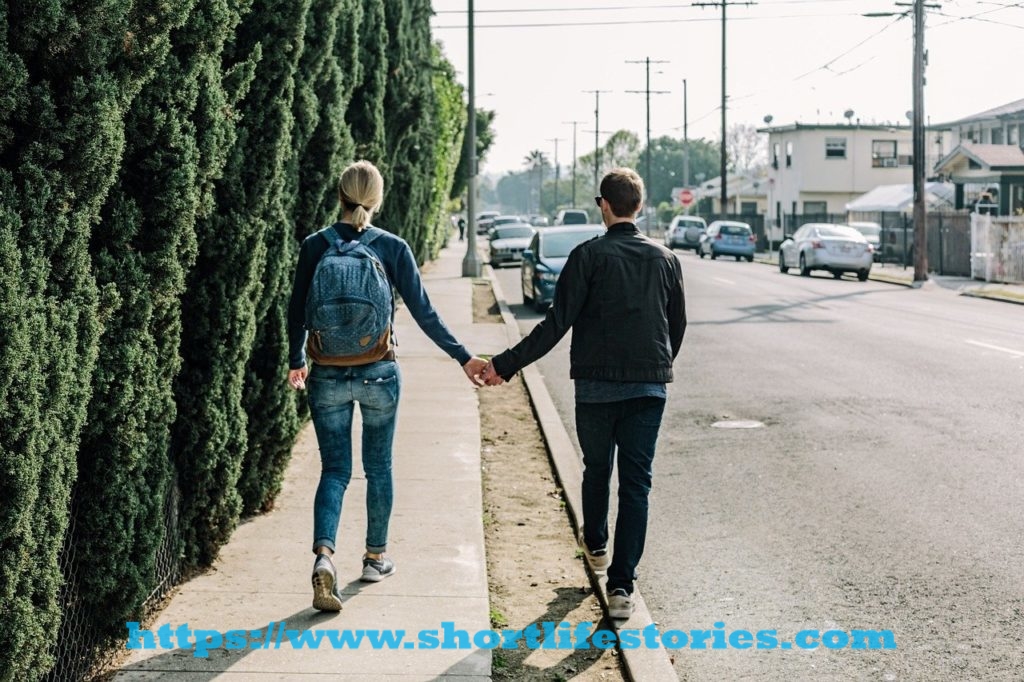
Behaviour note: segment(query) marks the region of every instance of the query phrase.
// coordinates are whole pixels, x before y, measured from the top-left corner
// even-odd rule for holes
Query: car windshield
[[[855,225],[854,228],[862,234],[866,236],[874,236],[876,237],[880,235],[881,229],[878,225]]]
[[[721,228],[721,233],[725,235],[736,236],[745,236],[751,233],[750,228],[744,226],[732,225],[723,225]]]
[[[822,237],[827,237],[863,240],[863,235],[855,229],[842,226],[824,226],[818,228],[818,234]]]
[[[569,225],[570,224],[585,224],[588,219],[586,213],[581,211],[574,211],[570,212],[566,212],[563,217],[563,224]]]
[[[495,230],[493,240],[516,238],[529,238],[534,234],[534,230],[532,228],[524,226],[515,226],[511,227],[503,227]]]
[[[601,233],[599,230],[581,230],[571,232],[551,233],[546,234],[541,245],[541,256],[548,258],[558,258],[567,257],[575,246]]]

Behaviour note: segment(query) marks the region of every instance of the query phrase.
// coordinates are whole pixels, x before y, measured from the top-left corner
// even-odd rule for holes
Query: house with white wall
[[[912,182],[912,132],[909,126],[881,125],[866,125],[852,122],[847,124],[795,124],[762,128],[757,131],[768,134],[768,218],[774,225],[781,225],[786,215],[823,216],[845,213],[846,204],[880,185],[908,184]],[[928,130],[927,135],[928,169],[951,148],[949,132],[942,130]]]

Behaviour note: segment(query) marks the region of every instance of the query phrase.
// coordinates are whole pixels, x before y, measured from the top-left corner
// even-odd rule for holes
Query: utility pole
[[[576,174],[577,152],[577,125],[582,122],[576,120],[563,122],[563,124],[571,124],[573,127],[573,158],[571,175],[572,177],[572,201],[571,206],[576,208]]]
[[[926,82],[925,71],[927,64],[927,54],[924,48],[925,16],[926,8],[939,9],[940,5],[926,3],[922,0],[914,0],[910,2],[896,2],[896,6],[909,8],[901,12],[886,13],[880,12],[867,13],[863,16],[875,17],[912,14],[914,22],[913,42],[912,99],[912,151],[913,161],[914,281],[915,286],[919,286],[928,279],[927,236],[927,215],[925,197],[925,181],[926,171],[925,164],[924,87]]]
[[[689,189],[689,180],[690,162],[688,138],[688,122],[687,99],[687,79],[683,79],[683,119],[684,155],[683,186]]]
[[[480,277],[482,266],[477,253],[476,234],[477,230],[475,209],[477,164],[476,141],[475,81],[474,58],[474,0],[468,0],[468,108],[469,126],[467,143],[469,155],[468,171],[467,224],[468,229],[467,250],[462,266],[462,277]]]
[[[645,175],[644,179],[647,190],[645,200],[645,206],[649,206],[650,189],[652,185],[651,168],[650,110],[650,94],[667,94],[668,91],[651,91],[650,86],[650,66],[652,63],[659,64],[669,63],[666,61],[653,61],[648,57],[643,60],[628,61],[625,63],[638,64],[645,64],[646,68],[646,86],[644,91],[627,91],[628,93],[641,94],[646,94],[646,139],[645,162]],[[649,230],[651,217],[650,215],[651,211],[645,209],[645,215],[648,216],[646,224]]]
[[[560,171],[558,156],[558,143],[562,138],[550,138],[546,141],[554,142],[555,150],[554,156],[555,174],[554,205],[556,213],[558,211],[559,203],[559,193]],[[539,215],[542,211],[538,211]]]
[[[754,2],[731,2],[725,0],[718,2],[706,2],[694,3],[693,6],[700,7],[721,7],[722,12],[721,17],[721,134],[720,167],[721,183],[720,214],[724,218],[728,208],[727,169],[728,161],[727,142],[727,51],[726,47],[727,7],[734,5],[745,5],[749,6],[755,4]]]
[[[599,94],[611,92],[609,91],[591,90],[583,92],[595,94],[595,126],[594,130],[595,138],[595,151],[594,174],[594,194],[597,195],[599,191],[599,179],[598,179],[600,167],[600,149],[598,136],[600,128],[599,123]]]

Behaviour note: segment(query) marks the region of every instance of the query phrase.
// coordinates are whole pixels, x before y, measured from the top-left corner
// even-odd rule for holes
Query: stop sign
[[[682,206],[687,207],[693,203],[694,199],[693,193],[688,189],[683,189],[679,195],[679,199]]]

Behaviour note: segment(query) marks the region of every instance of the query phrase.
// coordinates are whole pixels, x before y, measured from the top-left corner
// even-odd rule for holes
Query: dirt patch
[[[483,479],[484,522],[492,627],[521,630],[533,623],[592,623],[597,628],[602,617],[601,605],[593,594],[546,448],[521,379],[499,387],[479,390]],[[616,650],[530,650],[521,644],[518,649],[494,649],[492,674],[495,680],[610,680],[624,680]],[[488,282],[474,282],[474,322],[501,322],[499,310]]]

